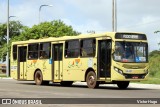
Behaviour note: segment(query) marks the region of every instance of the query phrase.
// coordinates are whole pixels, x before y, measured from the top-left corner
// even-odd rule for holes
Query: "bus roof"
[[[53,42],[67,40],[81,39],[85,38],[89,38],[102,37],[107,36],[113,38],[114,38],[115,33],[131,33],[138,34],[142,34],[144,33],[132,32],[104,32],[106,33],[101,33],[91,34],[93,33],[89,34],[82,34],[75,36],[69,36],[55,37],[50,37],[38,39],[32,39],[25,41],[20,41],[12,42],[12,44],[25,44],[32,43],[47,42]]]

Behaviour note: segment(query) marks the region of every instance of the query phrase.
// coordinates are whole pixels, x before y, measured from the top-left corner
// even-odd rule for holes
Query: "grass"
[[[154,74],[153,75],[151,74],[149,75],[148,80],[138,82],[140,83],[147,84],[160,84],[160,70],[156,71],[157,70],[153,71],[150,71]],[[159,62],[159,64],[160,64],[160,63]]]
[[[7,77],[6,74],[0,74],[0,77]]]
[[[139,83],[150,84],[160,84],[160,55],[159,51],[156,51],[156,53],[154,52],[150,53],[149,58],[149,76],[148,80],[139,82]]]
[[[158,78],[151,78],[151,76],[148,80],[139,82],[139,83],[148,84],[160,84],[160,79]]]
[[[160,84],[160,70],[157,71],[158,70],[153,71],[148,71],[151,72],[148,78],[148,80],[146,80],[138,82],[138,83],[149,84]],[[155,69],[157,69],[156,67]],[[159,64],[160,64],[160,63],[159,62]],[[153,67],[153,69],[154,69],[154,68]],[[153,73],[153,74],[152,75],[152,73]]]

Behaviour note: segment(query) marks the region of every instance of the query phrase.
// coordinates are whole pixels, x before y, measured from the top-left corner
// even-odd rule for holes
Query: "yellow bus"
[[[130,81],[138,81],[145,80],[148,76],[148,44],[146,35],[142,33],[120,32],[105,32],[107,33],[95,34],[87,34],[76,36],[71,36],[57,37],[59,38],[52,37],[34,40],[23,41],[13,42],[11,48],[10,65],[11,77],[18,80],[24,80],[29,81],[27,80],[35,81],[36,85],[50,84],[48,83],[51,82],[59,83],[64,86],[71,86],[73,82],[79,81],[86,82],[89,88],[94,88],[99,86],[99,84],[105,84],[109,83],[112,84],[116,84],[120,89],[124,89],[128,87]]]

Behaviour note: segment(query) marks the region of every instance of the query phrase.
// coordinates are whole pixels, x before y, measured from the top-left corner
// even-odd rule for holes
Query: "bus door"
[[[53,77],[52,75],[53,79],[54,80],[58,80],[62,79],[63,73],[62,75],[63,72],[62,67],[62,63],[63,49],[63,44],[61,43],[59,44],[53,44],[52,49],[52,56],[53,60],[52,71]]]
[[[111,45],[112,47],[111,43],[111,39],[107,39],[109,40],[100,40],[98,43],[98,78],[110,78],[111,74]]]
[[[26,79],[26,75],[27,77],[26,72],[26,56],[27,50],[27,46],[20,46],[22,47],[18,47],[18,79]]]

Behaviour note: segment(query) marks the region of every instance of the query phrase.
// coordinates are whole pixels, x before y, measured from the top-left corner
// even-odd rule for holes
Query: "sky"
[[[97,33],[103,32],[112,31],[112,0],[10,0],[10,16],[17,16],[15,17],[10,18],[10,20],[18,20],[24,25],[31,27],[39,23],[39,7],[42,5],[52,5],[52,7],[42,7],[40,13],[40,22],[56,20],[60,19],[61,20],[68,25],[72,25],[73,29],[82,33],[87,33],[87,31],[94,31]],[[160,30],[160,0],[117,0],[117,31],[122,32],[124,31],[139,32],[145,33],[147,36],[149,44],[149,51],[158,50],[160,49],[160,45],[159,47],[158,44],[160,41],[160,33],[155,34],[154,32],[158,30]],[[7,0],[0,0],[0,23],[4,23],[7,22]]]

